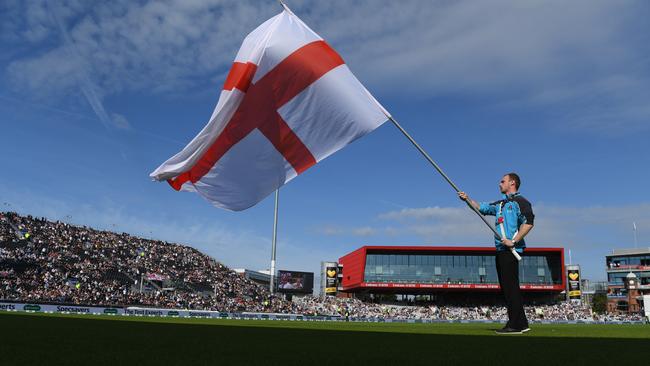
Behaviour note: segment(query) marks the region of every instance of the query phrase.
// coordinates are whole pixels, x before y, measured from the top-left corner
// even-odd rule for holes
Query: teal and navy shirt
[[[531,203],[518,193],[503,195],[503,199],[492,203],[481,202],[479,210],[481,214],[495,216],[495,223],[497,232],[504,233],[508,239],[512,239],[522,224],[534,225],[534,216]],[[514,245],[517,252],[522,253],[526,246],[525,241],[521,240]],[[499,238],[495,236],[495,244],[497,251],[504,251],[508,249],[500,242]]]

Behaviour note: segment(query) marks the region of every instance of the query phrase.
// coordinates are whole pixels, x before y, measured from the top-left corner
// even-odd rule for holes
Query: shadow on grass
[[[494,335],[492,330],[486,330],[486,336],[420,334],[252,327],[135,322],[72,318],[10,315],[2,314],[0,318],[2,337],[0,344],[0,364],[5,365],[254,365],[430,365],[435,364],[510,365],[601,364],[609,360],[618,363],[648,360],[650,347],[647,339],[593,338],[562,338]]]

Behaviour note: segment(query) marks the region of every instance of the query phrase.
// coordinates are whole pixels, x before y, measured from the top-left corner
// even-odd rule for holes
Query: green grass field
[[[0,343],[0,365],[275,365],[468,365],[569,365],[617,363],[650,364],[650,325],[533,325],[531,333],[515,336],[495,335],[492,330],[498,328],[499,324],[432,324],[358,323],[161,318],[48,314],[0,313],[2,336]]]

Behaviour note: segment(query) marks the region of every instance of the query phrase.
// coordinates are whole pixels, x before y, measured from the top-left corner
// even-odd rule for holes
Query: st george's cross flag
[[[251,207],[280,187],[322,160],[383,124],[388,118],[389,114],[355,77],[336,51],[289,10],[285,11],[266,21],[245,38],[226,79],[217,104],[208,123],[184,149],[158,167],[150,176],[156,181],[166,181],[176,190],[196,192],[217,207],[237,211]]]

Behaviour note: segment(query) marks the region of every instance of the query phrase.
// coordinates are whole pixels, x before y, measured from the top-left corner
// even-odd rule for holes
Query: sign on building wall
[[[569,300],[573,300],[580,301],[582,293],[581,290],[581,285],[580,266],[567,266],[567,277],[568,287],[567,292]]]
[[[338,263],[334,262],[322,262],[322,270],[321,277],[323,280],[321,281],[322,291],[324,295],[334,296],[337,294],[338,278]]]

